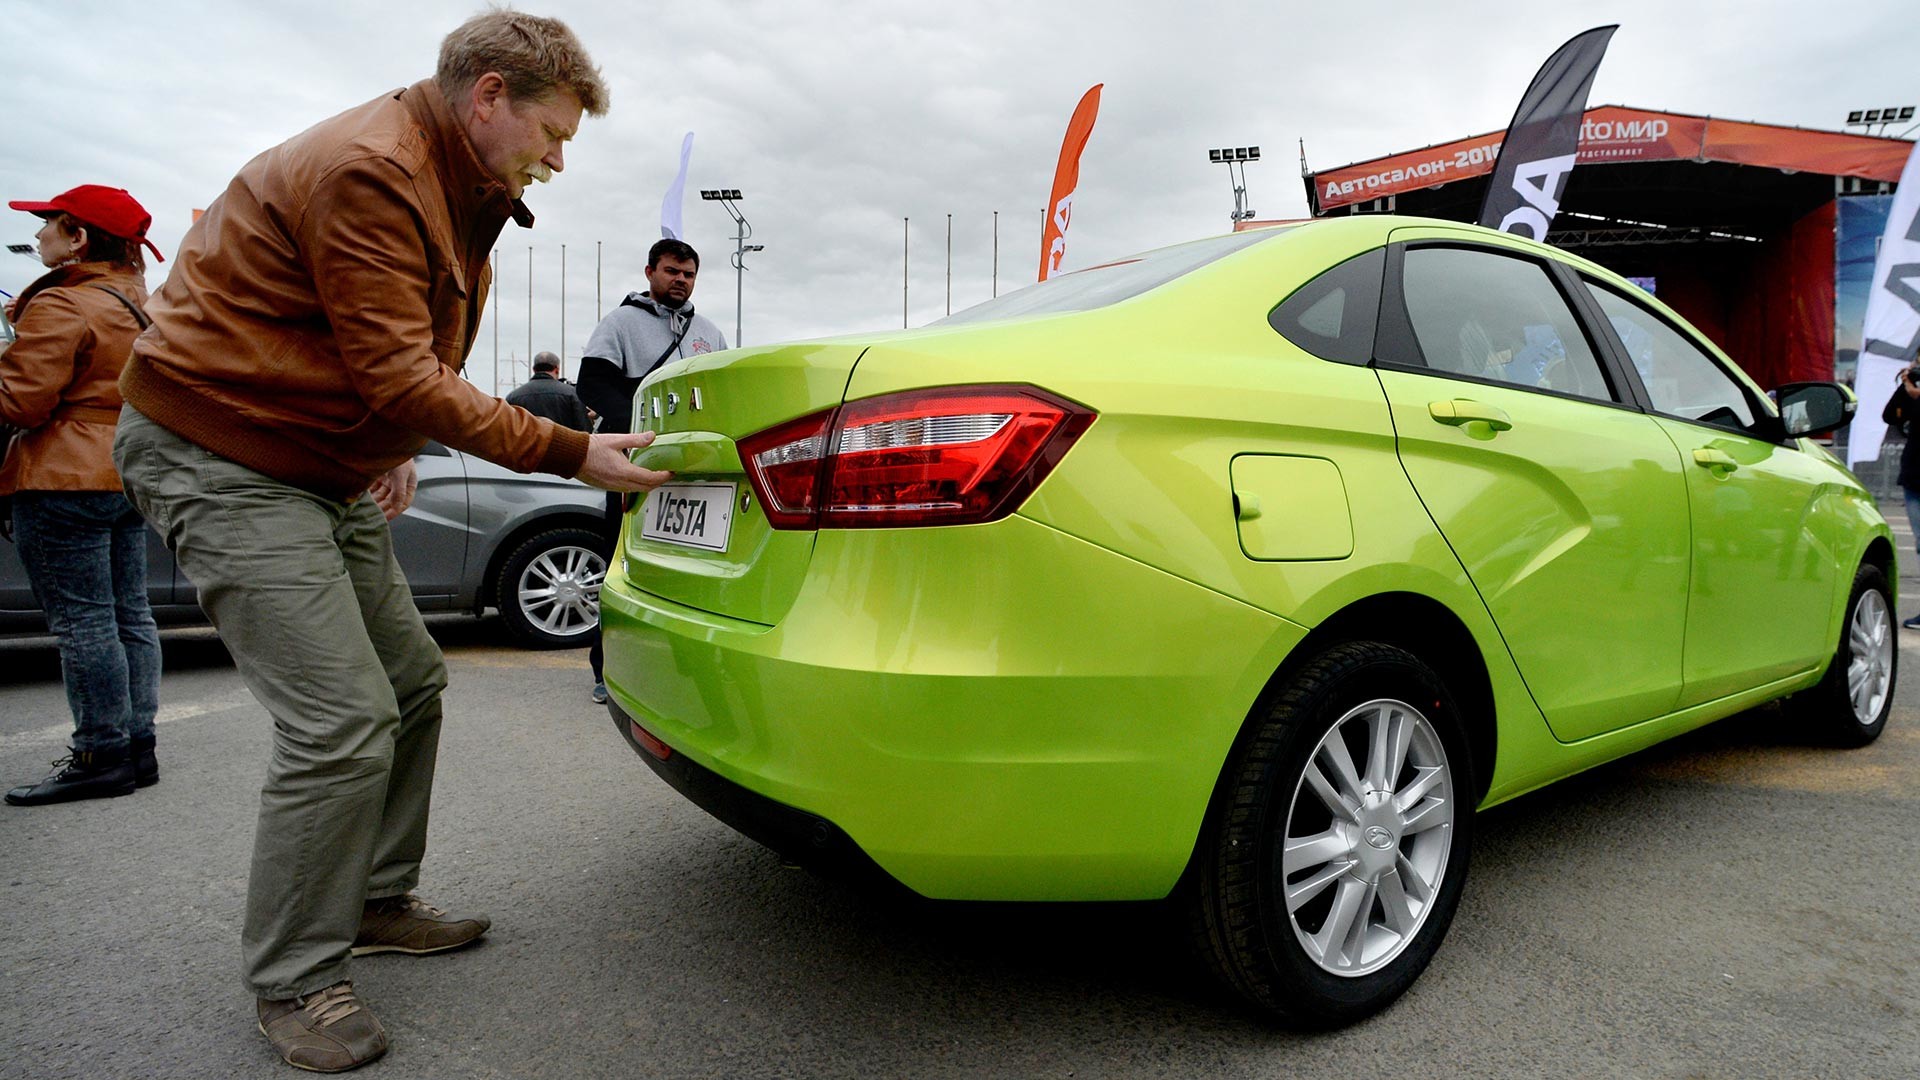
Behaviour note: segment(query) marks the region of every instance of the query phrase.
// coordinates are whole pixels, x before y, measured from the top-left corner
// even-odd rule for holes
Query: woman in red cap
[[[75,726],[71,752],[44,781],[8,790],[7,804],[33,805],[126,794],[157,780],[154,727],[160,672],[160,642],[147,599],[145,522],[124,495],[110,455],[122,399],[117,384],[134,339],[146,326],[143,253],[150,216],[125,190],[85,184],[45,202],[10,201],[9,206],[46,219],[37,236],[40,258],[50,271],[24,289],[8,311],[19,337],[0,354],[0,423],[17,429],[0,464],[0,496],[10,496],[13,538],[52,633],[58,636],[64,683]]]

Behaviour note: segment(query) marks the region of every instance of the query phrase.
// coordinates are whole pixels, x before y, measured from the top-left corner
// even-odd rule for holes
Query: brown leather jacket
[[[25,289],[10,311],[19,338],[0,354],[0,422],[23,429],[8,447],[0,471],[0,495],[21,491],[118,491],[122,485],[110,455],[121,399],[118,380],[140,326],[130,309],[98,285],[111,287],[138,306],[146,300],[144,281],[136,273],[94,262],[57,267]]]
[[[530,227],[533,218],[486,169],[430,79],[328,119],[250,161],[186,234],[171,273],[147,307],[155,325],[137,341],[121,382],[127,401],[156,422],[206,449],[287,483],[330,497],[350,499],[432,439],[517,470],[575,476],[586,457],[589,437],[505,404],[459,376],[481,318],[490,281],[489,253],[508,217]]]

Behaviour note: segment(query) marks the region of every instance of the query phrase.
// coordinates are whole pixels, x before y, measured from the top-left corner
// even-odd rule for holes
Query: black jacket
[[[505,400],[511,404],[575,430],[588,431],[590,426],[586,411],[573,386],[548,373],[538,372],[526,383],[512,391]]]
[[[1920,433],[1912,430],[1913,421],[1920,420],[1920,400],[1909,396],[1905,391],[1904,384],[1898,384],[1883,411],[1883,420],[1891,431],[1897,431],[1906,437],[1897,482],[1902,488],[1920,493],[1920,437]]]

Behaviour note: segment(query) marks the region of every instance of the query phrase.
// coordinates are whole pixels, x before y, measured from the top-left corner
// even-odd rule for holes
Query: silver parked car
[[[599,587],[606,567],[595,540],[605,511],[605,494],[574,480],[542,475],[524,475],[434,443],[416,457],[420,484],[412,507],[392,524],[396,552],[421,611],[480,613],[493,606],[517,641],[531,647],[554,648],[585,644],[597,623]],[[164,625],[203,620],[193,587],[158,538],[150,533],[149,592],[156,616]],[[45,627],[14,545],[0,543],[0,630],[31,631]]]

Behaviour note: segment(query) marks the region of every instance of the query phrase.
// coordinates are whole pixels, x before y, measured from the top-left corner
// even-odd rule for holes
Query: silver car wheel
[[[1876,721],[1891,689],[1894,651],[1892,623],[1888,608],[1880,591],[1869,589],[1860,594],[1849,624],[1849,661],[1847,671],[1847,685],[1854,718],[1860,725],[1870,725]]]
[[[543,552],[529,562],[516,584],[516,594],[520,611],[533,626],[549,634],[565,637],[585,634],[598,624],[599,590],[605,575],[606,565],[602,557],[590,549],[578,546],[559,546]]]
[[[1285,906],[1299,944],[1322,970],[1341,977],[1365,976],[1390,964],[1411,942],[1430,913],[1446,873],[1454,814],[1453,774],[1439,733],[1421,711],[1402,700],[1378,699],[1356,706],[1335,722],[1316,747],[1294,791],[1289,808],[1280,870]]]

